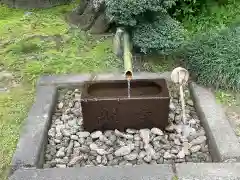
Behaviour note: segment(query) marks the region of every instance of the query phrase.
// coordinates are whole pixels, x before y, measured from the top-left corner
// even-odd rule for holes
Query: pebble
[[[84,132],[78,132],[77,134],[79,138],[85,138],[91,135],[90,134],[90,133],[86,131],[82,131]]]
[[[63,108],[64,104],[65,103],[61,102],[58,104],[58,108],[61,109]]]
[[[70,167],[78,163],[84,159],[83,156],[75,156],[77,157],[73,157],[68,164],[69,168]]]
[[[198,118],[191,101],[189,106],[186,100],[186,116],[190,126],[186,127],[182,122],[181,109],[181,105],[177,99],[171,98],[169,118],[170,125],[163,130],[156,127],[137,130],[128,128],[123,133],[118,130],[95,131],[91,133],[84,131],[84,123],[81,110],[81,93],[79,89],[73,91],[69,91],[59,99],[56,109],[56,111],[52,117],[52,124],[48,132],[48,142],[45,153],[45,162],[44,167],[71,167],[94,166],[109,166],[147,164],[159,164],[177,162],[175,163],[190,162],[212,162],[211,158],[209,154],[205,132]],[[175,96],[178,98],[178,91]]]
[[[162,131],[163,130],[161,130],[158,128],[153,128],[151,129],[151,133],[152,133],[158,136],[163,136],[164,135]]]
[[[97,163],[100,164],[102,160],[101,156],[98,155],[96,159]]]
[[[146,155],[143,159],[145,162],[150,163],[152,159],[151,155]]]
[[[145,145],[148,144],[149,144],[150,140],[150,130],[148,129],[142,129],[138,132],[140,132],[140,136],[142,139]]]
[[[96,131],[92,133],[91,134],[92,139],[98,139],[102,134],[102,132],[100,131]]]
[[[130,154],[130,152],[134,149],[134,145],[126,145],[128,146],[124,146],[116,150],[114,154],[116,155],[114,156],[124,156]]]
[[[172,157],[172,155],[168,152],[166,151],[164,154],[164,159],[171,159]]]
[[[197,146],[192,146],[190,149],[191,153],[193,153],[198,152],[201,148],[201,146],[199,145],[195,145]]]
[[[200,136],[195,139],[193,139],[190,143],[192,146],[201,144],[205,142],[207,138],[205,137],[207,136]]]
[[[131,153],[129,154],[125,156],[124,155],[124,159],[130,161],[135,160],[138,156],[138,154],[136,153]]]
[[[56,164],[56,167],[59,168],[66,168],[66,164]]]
[[[64,157],[65,155],[65,151],[64,153],[65,148],[63,147],[61,147],[56,154],[56,157]]]
[[[181,159],[185,157],[185,155],[184,150],[181,150],[177,155],[177,157]]]
[[[71,137],[69,137],[73,140],[77,140],[76,141],[78,140],[78,136],[76,135],[71,135]]]

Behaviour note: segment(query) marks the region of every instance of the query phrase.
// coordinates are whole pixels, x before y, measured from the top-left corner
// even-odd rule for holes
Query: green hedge
[[[191,72],[196,76],[196,80],[204,85],[213,86],[217,88],[240,90],[240,24],[236,24],[217,33],[211,32],[198,37],[184,47],[183,55],[186,65]]]

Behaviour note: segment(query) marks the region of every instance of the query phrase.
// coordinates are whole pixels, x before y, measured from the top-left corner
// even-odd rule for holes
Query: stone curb
[[[212,92],[202,87],[195,84],[191,82],[190,87],[191,92],[197,112],[206,131],[209,140],[210,150],[212,150],[211,154],[215,161],[216,161],[239,160],[240,156],[240,145],[236,136],[221,106],[217,104],[214,96]]]
[[[44,76],[39,79],[37,89],[36,100],[31,109],[25,122],[22,133],[12,160],[11,169],[11,173],[15,172],[12,177],[13,180],[27,179],[31,180],[42,179],[56,179],[57,177],[61,179],[59,175],[65,176],[69,180],[73,177],[74,180],[78,178],[85,179],[90,178],[92,180],[99,178],[99,174],[103,179],[116,180],[120,178],[125,179],[151,179],[153,180],[161,178],[161,173],[171,174],[171,179],[173,175],[170,165],[156,165],[131,167],[121,167],[119,173],[119,167],[109,167],[105,168],[95,167],[58,169],[36,169],[41,167],[43,159],[44,148],[47,140],[47,133],[51,120],[51,116],[56,100],[57,88],[80,86],[84,81],[95,80],[118,80],[125,79],[123,75],[119,74],[102,74],[96,75],[84,74],[82,75]],[[215,162],[216,161],[226,161],[240,158],[240,146],[234,133],[226,117],[222,108],[216,104],[214,95],[206,89],[199,86],[194,83],[190,83],[190,89],[196,109],[207,133],[211,154]],[[164,78],[170,81],[170,72],[160,73],[152,73],[142,72],[140,73],[134,73],[134,79],[147,79]],[[182,166],[177,165],[177,172],[181,171]],[[121,171],[126,172],[126,178],[124,175]],[[230,165],[226,165],[226,167],[230,169]],[[218,166],[212,164],[213,168]],[[205,166],[200,163],[199,166]],[[192,167],[192,168],[196,166],[196,170],[198,164]],[[95,170],[98,175],[95,176]],[[237,163],[236,167],[240,167]],[[157,171],[161,172],[159,175]]]
[[[44,146],[47,139],[47,132],[50,124],[51,118],[52,109],[55,104],[56,92],[56,88],[52,86],[48,86],[44,87],[39,86],[37,89],[37,93],[35,102],[32,107],[24,124],[19,141],[17,145],[15,153],[12,158],[10,174],[17,169],[24,167],[38,167],[40,162],[39,161],[42,152],[44,152]]]
[[[240,163],[188,163],[186,164],[177,164],[176,167],[177,172],[178,180],[239,180],[240,178],[240,170],[239,172],[240,167]]]
[[[62,87],[69,86],[69,85],[73,86],[78,85],[84,82],[84,81],[95,80],[124,80],[125,78],[123,74],[116,73],[114,74],[95,74],[89,75],[91,74],[72,75],[59,75],[47,76],[43,76],[39,79],[37,84],[42,86],[43,85],[54,85]],[[145,79],[164,78],[170,80],[170,72],[158,73],[140,72],[136,72],[138,73],[134,73],[134,79]]]
[[[10,180],[171,180],[174,176],[172,170],[171,165],[163,164],[165,165],[142,165],[131,167],[126,166],[120,167],[122,166],[116,167],[93,167],[71,168],[65,168],[41,169],[33,170],[29,169],[29,170],[24,169],[18,170],[10,177]]]

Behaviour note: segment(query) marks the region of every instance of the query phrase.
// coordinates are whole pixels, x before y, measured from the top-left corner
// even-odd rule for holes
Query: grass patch
[[[33,91],[30,87],[24,86],[26,87],[21,87],[15,88],[10,91],[10,93],[6,94],[0,94],[0,148],[1,146],[0,153],[0,178],[1,180],[5,180],[7,176],[8,167],[15,149],[15,147],[19,137],[19,133],[23,120],[26,116],[28,110],[32,102],[33,98]]]
[[[43,10],[32,10],[28,12],[16,9],[10,9],[0,4],[0,62],[1,68],[12,73],[16,81],[20,82],[20,86],[10,89],[10,93],[0,93],[0,144],[1,148],[0,153],[0,179],[3,180],[7,179],[7,171],[19,137],[19,132],[24,119],[26,117],[28,110],[32,103],[35,92],[35,83],[39,76],[45,74],[57,74],[74,73],[119,71],[119,67],[122,67],[122,62],[116,58],[112,51],[112,42],[111,38],[97,37],[92,36],[87,33],[71,27],[65,22],[64,17],[65,13],[72,10],[76,4],[71,4]]]
[[[229,0],[227,5],[210,4],[202,13],[201,13],[197,16],[190,16],[183,19],[183,24],[188,31],[192,34],[196,34],[206,32],[213,30],[225,28],[229,25],[234,21],[236,21],[240,19],[240,10],[239,12],[240,6],[240,1],[233,0]]]
[[[209,86],[213,86],[218,89],[218,88],[225,89],[231,89],[236,91],[240,90],[240,54],[239,50],[240,46],[240,24],[237,23],[233,26],[225,29],[219,32],[215,33],[213,32],[207,33],[196,38],[185,46],[183,54],[185,61],[187,66],[190,70],[196,76],[196,80],[200,83]]]

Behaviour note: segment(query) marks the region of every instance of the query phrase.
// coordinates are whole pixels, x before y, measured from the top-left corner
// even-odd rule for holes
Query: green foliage
[[[144,52],[156,51],[162,54],[168,53],[178,47],[181,43],[183,39],[182,33],[183,31],[178,22],[172,19],[167,13],[168,9],[175,5],[175,0],[141,0],[143,1],[135,0],[130,1],[128,0],[106,0],[106,11],[108,16],[119,25],[125,26],[129,30],[132,35],[133,39],[133,44],[138,47]]]
[[[193,41],[187,44],[184,49],[184,57],[187,66],[193,74],[195,74],[197,81],[205,85],[214,86],[217,88],[231,89],[236,90],[240,90],[240,35],[240,26],[238,22],[236,24],[228,28],[224,29],[219,32],[209,32],[201,36],[196,37]]]
[[[126,0],[106,0],[106,12],[109,17],[113,17],[113,20],[119,24],[123,25],[132,26],[133,26],[137,25],[139,20],[146,17],[144,13],[149,12],[162,12],[166,13],[168,9],[172,7],[175,3],[176,0],[140,0],[142,1],[136,0],[130,0],[132,1]]]
[[[214,3],[211,7],[210,5],[207,10],[205,10],[200,14],[196,16],[190,16],[186,17],[182,20],[184,27],[189,30],[188,31],[192,33],[192,34],[205,32],[218,29],[224,28],[231,24],[233,22],[237,20],[240,20],[240,10],[239,12],[240,6],[240,1],[238,1],[230,0],[233,1],[223,6],[220,6]]]
[[[177,49],[181,45],[184,40],[184,30],[180,25],[178,22],[173,19],[168,15],[161,15],[163,16],[158,16],[158,18],[153,22],[145,22],[136,26],[132,36],[133,36],[133,41],[135,45],[135,46],[140,47],[143,52],[148,53],[146,52],[156,51],[162,54],[167,54],[171,53],[174,49]]]
[[[187,16],[193,15],[197,15],[202,9],[206,2],[206,0],[178,0],[176,4],[170,11],[174,16],[181,20],[182,19]]]

